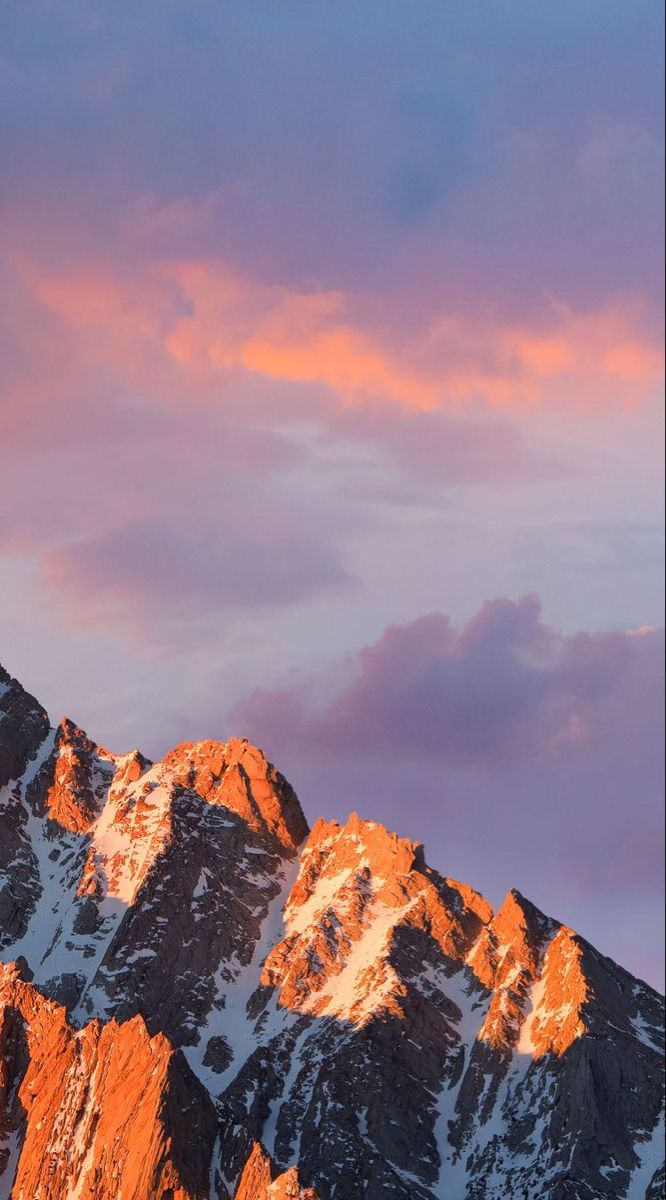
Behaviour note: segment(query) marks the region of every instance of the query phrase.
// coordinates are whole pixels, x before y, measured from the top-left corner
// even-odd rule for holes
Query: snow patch
[[[638,1164],[631,1177],[625,1200],[645,1200],[646,1191],[653,1177],[663,1164],[665,1151],[664,1108],[662,1107],[654,1129],[648,1133],[644,1140],[635,1144],[634,1148],[639,1160]]]
[[[9,1153],[4,1170],[0,1176],[0,1200],[10,1200],[11,1194],[18,1165],[21,1149],[21,1143],[18,1130],[11,1130],[4,1138],[0,1139],[0,1149]]]
[[[291,934],[299,934],[310,928],[332,903],[342,888],[347,883],[354,873],[354,869],[349,868],[330,876],[322,876],[317,882],[316,888],[312,895],[300,905],[290,904],[285,907],[285,921],[287,932]]]

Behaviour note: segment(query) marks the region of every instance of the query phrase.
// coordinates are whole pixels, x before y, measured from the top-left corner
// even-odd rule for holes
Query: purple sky
[[[309,817],[361,811],[426,842],[432,864],[498,898],[513,884],[644,977],[661,981],[661,759],[663,579],[662,133],[662,7],[653,0],[567,0],[559,5],[401,2],[277,4],[148,0],[120,7],[80,0],[63,7],[10,0],[3,13],[0,390],[0,658],[57,716],[67,711],[110,748],[160,753],[178,739],[243,733],[259,740],[297,786]]]

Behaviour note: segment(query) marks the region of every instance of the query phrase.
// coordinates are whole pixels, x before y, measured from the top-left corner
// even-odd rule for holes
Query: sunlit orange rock
[[[233,1200],[319,1200],[317,1193],[311,1188],[301,1187],[298,1170],[295,1166],[281,1174],[271,1161],[270,1157],[259,1143],[255,1143],[254,1147],[239,1181]]]
[[[398,837],[377,823],[363,821],[354,813],[346,824],[317,822],[303,850],[299,876],[289,896],[285,911],[287,936],[272,949],[264,963],[261,983],[280,989],[280,1001],[285,1007],[316,1015],[335,1015],[358,1024],[381,1010],[401,1016],[408,985],[399,968],[401,956],[395,947],[403,931],[413,929],[430,938],[440,954],[461,962],[493,910],[475,891],[430,871],[425,862],[422,846]]]
[[[0,1130],[15,1141],[18,1153],[11,1198],[19,1200],[28,1196],[37,1200],[153,1200],[202,1200],[208,1196],[210,1165],[217,1129],[215,1109],[181,1057],[161,1034],[151,1038],[141,1017],[123,1024],[91,1022],[77,1033],[68,1025],[63,1007],[42,997],[13,964],[0,967]]]
[[[196,743],[182,743],[165,757],[163,766],[174,785],[193,790],[210,802],[228,807],[246,821],[250,828],[268,831],[288,852],[295,852],[307,835],[308,830],[299,804],[290,786],[281,774],[269,764],[263,754],[246,740],[235,738],[226,743],[207,741]]]
[[[528,1019],[525,1037],[535,1059],[549,1053],[562,1056],[575,1041],[586,1033],[585,1007],[590,997],[590,986],[584,971],[584,951],[582,941],[567,927],[561,927],[548,948],[541,977],[532,997],[533,1009]]]

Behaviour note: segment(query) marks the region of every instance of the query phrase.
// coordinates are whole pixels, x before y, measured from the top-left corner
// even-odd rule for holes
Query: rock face
[[[319,820],[310,834],[293,789],[256,749],[243,740],[182,744],[156,765],[135,751],[119,758],[98,747],[69,720],[52,729],[40,705],[0,669],[0,953],[0,1139],[0,1200],[429,1200],[656,1199],[663,1191],[663,1012],[659,996],[513,890],[496,913],[476,891],[428,867],[422,848],[354,815],[344,826]]]
[[[210,1163],[217,1134],[217,1118],[213,1103],[190,1071],[182,1055],[160,1034],[151,1039],[140,1016],[124,1024],[92,1022],[77,1032],[68,1024],[63,1007],[43,997],[12,964],[0,967],[0,983],[2,1074],[0,1078],[0,1124],[6,1144],[11,1146],[5,1174],[15,1165],[12,1197],[78,1197],[89,1200],[105,1195],[131,1200],[152,1196],[159,1200],[200,1200],[210,1195]],[[197,1133],[196,1139],[189,1136],[189,1124]]]
[[[279,1173],[266,1152],[259,1143],[255,1143],[240,1179],[233,1200],[320,1200],[313,1189],[301,1187],[297,1166],[290,1168],[287,1172]]]

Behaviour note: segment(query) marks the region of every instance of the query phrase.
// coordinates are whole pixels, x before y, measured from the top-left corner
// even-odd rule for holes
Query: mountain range
[[[496,912],[477,890],[428,866],[423,847],[353,814],[345,825],[319,819],[310,831],[293,788],[256,747],[241,739],[181,744],[155,764],[136,751],[119,757],[101,748],[68,718],[54,728],[42,706],[0,667],[0,1200],[530,1200],[658,1200],[663,1194],[663,1002],[657,993],[513,889]]]

